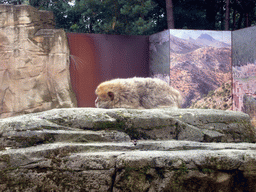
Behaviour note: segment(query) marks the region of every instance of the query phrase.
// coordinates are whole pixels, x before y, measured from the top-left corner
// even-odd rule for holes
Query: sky
[[[68,3],[72,6],[76,5],[75,4],[75,0],[72,0],[72,1]]]
[[[202,30],[189,30],[175,29],[171,29],[170,32],[170,34],[183,39],[189,39],[189,37],[194,38],[192,39],[196,39],[202,34],[207,34],[211,36],[215,39],[219,41],[221,41],[228,44],[231,44],[231,31],[220,31]]]

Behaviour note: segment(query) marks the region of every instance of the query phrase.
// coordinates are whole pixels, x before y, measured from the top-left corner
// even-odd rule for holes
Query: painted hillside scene
[[[162,56],[159,56],[158,59],[150,58],[150,66],[151,76],[165,79],[169,78],[169,84],[180,91],[184,98],[183,107],[188,108],[201,108],[228,109],[232,109],[231,82],[231,32],[215,31],[183,30],[169,30],[168,39],[164,33],[164,38],[161,39],[161,34],[150,39],[150,51],[151,57],[158,54],[162,55],[167,52],[162,50],[168,47],[169,53],[168,61],[163,61]],[[169,71],[163,71],[163,68],[157,66],[167,62],[169,63]]]
[[[233,45],[232,49],[233,51],[233,64],[232,68],[233,74],[233,110],[242,111],[250,115],[252,119],[256,120],[256,47],[255,49],[256,41],[256,27],[250,27],[242,30],[234,31],[232,39]]]

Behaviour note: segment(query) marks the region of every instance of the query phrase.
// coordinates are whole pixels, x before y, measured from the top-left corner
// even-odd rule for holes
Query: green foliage
[[[185,190],[183,189],[185,176],[187,175],[189,171],[185,163],[183,161],[181,165],[180,165],[179,169],[173,169],[174,173],[172,177],[172,179],[170,183],[169,189],[171,189],[168,191],[177,192],[181,192]]]
[[[72,6],[70,10],[73,14],[68,14],[67,18],[70,18],[75,13],[79,13],[80,17],[74,18],[72,24],[69,29],[70,31],[95,33],[112,34],[142,35],[150,34],[155,33],[154,28],[155,24],[151,13],[156,6],[156,4],[150,0],[141,1],[137,0],[126,1],[122,0],[107,0],[103,1],[95,0],[80,0],[78,3],[78,0],[73,8]]]
[[[185,1],[183,1],[179,0],[179,1],[174,2],[174,11],[175,27],[181,29],[209,29],[209,21],[207,21],[206,16],[206,12],[205,5],[201,0],[197,0],[197,2],[189,0]]]
[[[210,174],[208,173],[214,173],[215,171],[215,170],[207,168],[204,168],[203,167],[202,172],[208,174],[206,173]]]
[[[0,0],[0,4],[28,4],[40,9],[44,9],[54,12],[57,28],[63,28],[69,32],[93,33],[110,34],[141,35],[150,35],[167,29],[167,22],[165,1],[161,0],[130,0],[128,1],[122,0],[64,0],[60,1],[56,0]],[[178,29],[205,29],[224,30],[226,4],[225,1],[215,0],[208,1],[204,0],[173,0],[173,7],[175,27]],[[256,24],[256,0],[230,0],[230,29],[237,29]]]
[[[152,182],[154,176],[153,175],[149,173],[150,167],[151,166],[136,167],[132,167],[128,165],[125,165],[124,172],[123,176],[121,180],[123,181],[122,191],[138,191],[138,192],[143,191],[147,191],[150,185],[148,184]]]

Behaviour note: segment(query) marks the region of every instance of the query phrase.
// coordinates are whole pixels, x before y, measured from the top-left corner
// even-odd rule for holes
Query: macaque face
[[[98,108],[107,108],[105,109],[113,108],[114,104],[114,94],[112,92],[109,92],[105,93],[97,94],[97,97],[95,101],[95,106]]]

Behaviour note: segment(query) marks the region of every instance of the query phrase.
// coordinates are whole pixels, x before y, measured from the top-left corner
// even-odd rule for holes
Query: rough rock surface
[[[0,191],[112,191],[116,192],[127,191],[147,191],[151,192],[162,191],[255,191],[256,185],[256,144],[247,141],[254,141],[254,130],[250,125],[249,116],[240,112],[213,110],[181,109],[161,109],[139,110],[83,108],[68,108],[66,109],[55,109],[43,112],[7,118],[0,120]],[[131,139],[139,139],[136,141],[131,142]]]
[[[26,113],[44,111],[54,108],[65,107],[76,107],[76,99],[71,89],[69,69],[69,50],[66,35],[64,30],[54,29],[53,13],[45,11],[39,11],[31,6],[21,5],[0,5],[0,97],[1,101],[0,108],[0,118],[8,117]]]

